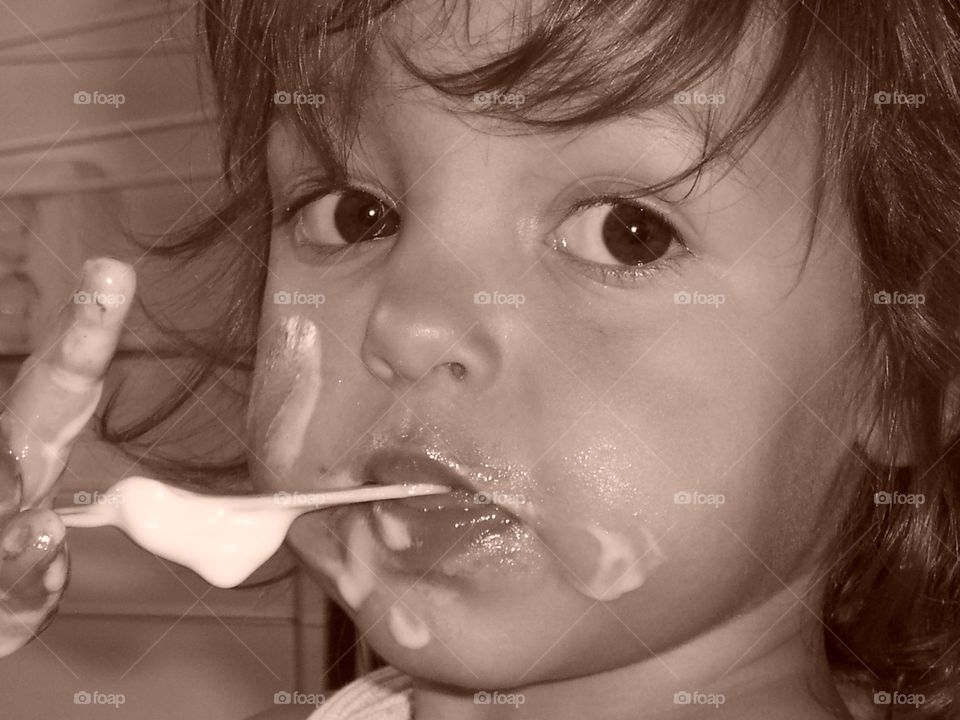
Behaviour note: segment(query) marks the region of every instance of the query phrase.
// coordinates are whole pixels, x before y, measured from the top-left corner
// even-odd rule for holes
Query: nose
[[[372,373],[386,383],[398,389],[415,384],[426,387],[444,386],[461,390],[480,390],[494,382],[502,362],[493,327],[496,319],[479,311],[474,302],[473,286],[478,279],[465,265],[436,239],[421,237],[406,242],[402,240],[395,245],[385,263],[380,291],[369,316],[360,357]]]

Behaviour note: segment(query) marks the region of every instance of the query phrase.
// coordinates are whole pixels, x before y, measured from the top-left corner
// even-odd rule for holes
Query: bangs
[[[304,1],[283,3],[255,0],[238,13],[240,4],[228,2],[224,11],[237,13],[236,18],[208,18],[213,66],[224,114],[225,156],[232,186],[252,176],[243,162],[233,163],[262,141],[274,120],[286,119],[335,180],[346,181],[347,154],[354,143],[376,51],[383,49],[414,83],[434,89],[450,112],[492,119],[509,132],[557,133],[659,108],[695,125],[703,141],[698,161],[681,174],[648,190],[652,192],[680,182],[721,157],[732,156],[780,105],[803,70],[815,16],[800,2],[783,11],[778,2],[694,0],[607,1],[560,0],[539,13],[520,2],[524,15],[510,18],[511,29],[505,46],[471,65],[460,55],[461,43],[475,49],[483,40],[471,25],[474,8],[470,0],[439,3],[434,20],[421,22],[403,1],[330,3]],[[678,95],[709,82],[722,94],[726,80],[735,77],[750,86],[750,97],[741,103],[698,107],[677,102]],[[457,67],[430,67],[416,62],[411,51],[425,43],[443,49]],[[245,22],[259,27],[238,28],[238,36],[263,38],[261,45],[252,47],[223,32]],[[521,97],[521,103],[476,102],[482,97]],[[765,68],[761,78],[753,77],[757,67]],[[259,116],[249,112],[252,107],[264,109]]]

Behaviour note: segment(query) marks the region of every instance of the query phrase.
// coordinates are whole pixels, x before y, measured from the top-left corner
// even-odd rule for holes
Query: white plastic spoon
[[[425,484],[366,486],[312,493],[277,493],[270,495],[227,496],[198,494],[145,477],[128,477],[116,483],[92,505],[56,508],[66,526],[79,528],[109,526],[120,528],[137,544],[156,555],[189,567],[213,585],[220,587],[233,587],[241,583],[277,551],[293,521],[302,514],[334,506],[447,493],[451,489],[445,485]]]

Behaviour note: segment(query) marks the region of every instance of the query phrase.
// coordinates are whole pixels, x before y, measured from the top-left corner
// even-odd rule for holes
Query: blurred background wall
[[[139,274],[174,294],[183,277],[166,271],[127,243],[126,231],[147,239],[183,225],[216,206],[219,168],[215,127],[201,64],[194,4],[153,0],[0,0],[0,404],[27,352],[77,285],[84,258],[107,253],[135,262]],[[116,530],[71,530],[72,581],[56,622],[25,650],[0,662],[0,716],[14,718],[243,718],[274,705],[274,693],[288,691],[322,693],[329,685],[325,602],[315,585],[295,569],[283,552],[257,578],[288,574],[284,581],[232,592],[212,588],[191,572],[143,552]],[[111,372],[109,387],[124,380],[138,388],[126,411],[138,411],[179,383],[185,365],[134,318]],[[194,457],[236,450],[242,430],[225,394],[213,388],[189,407],[189,418],[168,438]],[[64,477],[60,501],[71,505],[77,492],[95,492],[138,468],[86,432]],[[84,705],[84,693],[123,694],[119,708]],[[206,309],[201,303],[192,309],[200,322]],[[147,340],[154,346],[151,353],[138,352]]]

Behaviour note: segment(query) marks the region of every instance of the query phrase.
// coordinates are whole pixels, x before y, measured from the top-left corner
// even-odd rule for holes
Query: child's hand
[[[86,262],[81,287],[62,312],[46,338],[22,366],[13,387],[0,400],[0,656],[8,655],[31,640],[58,605],[68,575],[64,526],[50,505],[73,442],[95,411],[102,391],[104,375],[113,355],[136,287],[133,269],[115,260],[100,259]]]

